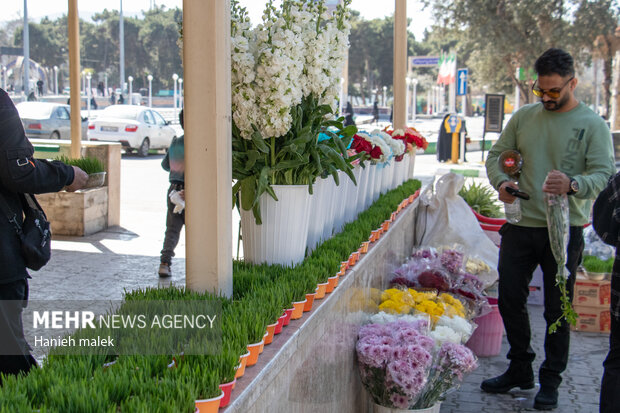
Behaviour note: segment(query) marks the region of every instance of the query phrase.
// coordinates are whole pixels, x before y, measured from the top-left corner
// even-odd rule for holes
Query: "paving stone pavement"
[[[533,364],[537,388],[530,390],[513,389],[509,394],[490,394],[481,391],[480,384],[483,380],[503,373],[509,364],[505,356],[508,351],[508,344],[504,335],[499,356],[479,358],[479,368],[468,376],[458,390],[449,395],[441,407],[441,413],[510,413],[534,411],[533,406],[534,398],[539,388],[537,371],[544,358],[544,339],[545,323],[542,306],[528,305],[532,335],[532,347],[536,354],[536,358]],[[563,381],[559,389],[559,406],[555,411],[565,413],[594,413],[598,412],[601,379],[603,372],[602,364],[609,348],[609,336],[605,334],[580,332],[571,332],[571,341],[569,359],[567,370],[563,374]]]
[[[159,165],[162,155],[141,159],[124,155],[122,160],[121,201],[121,225],[87,237],[53,237],[53,257],[49,264],[40,271],[32,273],[30,296],[32,300],[53,299],[92,300],[99,299],[120,300],[125,290],[173,284],[183,286],[185,281],[184,234],[177,249],[177,257],[173,259],[173,278],[160,280],[156,273],[164,232],[167,177]],[[571,346],[568,369],[563,375],[564,380],[560,388],[560,406],[556,411],[567,413],[597,413],[603,360],[609,347],[608,335],[591,333],[573,332],[571,336]],[[449,395],[441,407],[441,413],[504,413],[531,411],[537,388],[529,391],[516,391],[503,395],[484,394],[479,387],[482,380],[501,374],[507,367],[505,356],[508,350],[505,336],[499,356],[479,359],[479,368],[467,377],[461,388]],[[544,320],[541,306],[530,306],[533,342],[532,346],[537,355],[534,366],[536,372],[543,359]],[[436,162],[435,155],[417,155],[414,175],[426,183],[432,181],[437,170],[448,166]],[[450,169],[466,168],[481,171],[480,177],[484,177],[482,164],[475,162],[451,166]],[[233,235],[239,222],[233,219]]]

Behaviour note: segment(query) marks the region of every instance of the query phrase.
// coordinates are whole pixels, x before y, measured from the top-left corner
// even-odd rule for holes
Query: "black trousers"
[[[22,319],[22,312],[27,303],[28,297],[28,281],[24,279],[5,284],[0,284],[0,333],[3,337],[0,341],[0,373],[16,375],[22,372],[26,373],[34,366],[36,366],[36,362],[30,353],[30,348],[24,337]],[[2,378],[0,376],[0,386],[2,382]]]
[[[600,413],[614,413],[620,411],[620,319],[612,314],[611,319],[610,344],[610,350],[603,364],[604,368],[604,372],[602,380],[600,398]],[[619,261],[617,256],[614,266],[614,274],[612,278],[612,302],[611,307],[613,311],[618,311],[618,298],[614,296],[616,292],[620,291],[620,278],[616,276],[616,266]]]
[[[548,327],[558,319],[562,314],[559,288],[555,284],[557,265],[552,253],[550,246],[547,228],[538,228],[522,227],[506,224],[499,230],[502,235],[498,267],[499,275],[499,309],[505,326],[510,349],[507,355],[512,364],[518,365],[531,364],[536,356],[530,345],[531,332],[527,307],[528,287],[536,266],[540,264],[543,274],[544,298],[544,316],[547,326],[544,345],[545,359],[539,370],[539,380],[541,384],[557,388],[562,381],[561,374],[566,368],[569,350],[570,332],[568,323],[564,320],[554,334],[548,334]],[[567,268],[570,274],[567,284],[569,296],[572,300],[576,270],[580,262],[584,245],[582,227],[571,227],[569,242],[567,248]]]
[[[180,190],[184,188],[177,184],[171,184],[167,192],[167,205],[166,228],[163,246],[161,253],[160,262],[170,264],[172,263],[172,259],[175,255],[174,251],[179,242],[181,230],[185,223],[185,209],[179,214],[173,212],[175,206],[170,199],[169,195],[172,190]]]

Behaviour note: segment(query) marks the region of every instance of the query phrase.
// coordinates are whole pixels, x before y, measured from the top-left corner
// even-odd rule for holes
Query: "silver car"
[[[67,139],[71,139],[70,110],[70,106],[65,104],[52,103],[48,102],[21,102],[16,105],[25,130],[26,136],[30,138]],[[86,139],[88,122],[87,118],[81,118],[82,134],[82,139]]]

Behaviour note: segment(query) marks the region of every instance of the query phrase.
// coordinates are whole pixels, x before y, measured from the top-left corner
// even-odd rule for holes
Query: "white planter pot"
[[[381,187],[381,194],[384,194],[389,191],[392,187],[392,183],[394,171],[394,160],[392,159],[384,164]]]
[[[324,220],[323,232],[321,238],[321,242],[331,238],[333,232],[335,219],[334,215],[336,208],[337,201],[336,196],[337,186],[334,181],[332,175],[327,177],[328,184],[326,189],[327,197],[325,209]]]
[[[390,408],[381,406],[373,402],[373,409],[372,413],[440,413],[441,402],[437,402],[436,404],[428,408],[422,409],[406,409]]]
[[[360,171],[360,180],[357,188],[356,205],[356,216],[365,210],[366,197],[369,179],[370,165],[367,163],[365,168],[359,167]]]
[[[414,175],[415,157],[415,152],[409,154],[409,166],[406,178],[406,180],[412,179]]]
[[[349,178],[344,171],[338,171],[339,179],[339,184],[336,189],[336,193],[337,203],[335,207],[334,226],[334,233],[338,233],[341,232],[345,222],[345,213],[346,209],[345,205],[347,194],[348,186],[348,182],[351,182]]]
[[[375,202],[379,198],[381,191],[383,176],[384,170],[385,172],[386,163],[380,163],[376,165],[375,179],[374,180],[372,200],[371,204]]]
[[[357,185],[346,175],[347,190],[347,194],[344,202],[345,204],[345,216],[344,220],[345,224],[354,220],[357,215],[357,206],[356,201],[360,182],[361,170],[360,172],[361,167],[358,165],[354,167],[353,172]]]
[[[400,162],[395,161],[394,164],[394,170],[392,184],[392,188],[395,188],[401,185],[403,182],[404,177],[405,173],[405,168],[409,166],[405,164],[406,154]]]
[[[368,209],[372,203],[374,194],[375,178],[377,175],[377,165],[370,164],[368,167],[369,169],[369,175],[366,192],[366,197],[364,205],[364,210]]]
[[[307,245],[308,253],[314,250],[319,243],[322,237],[325,220],[326,209],[330,206],[328,188],[329,190],[329,182],[325,179],[318,177],[313,187],[313,193],[310,197],[310,211],[309,215],[313,218],[309,220],[308,229]]]
[[[401,184],[409,180],[408,176],[410,163],[411,158],[409,154],[406,154],[403,158],[402,162],[404,163],[403,167],[402,168],[402,179]]]
[[[245,261],[257,264],[263,263],[290,266],[300,263],[304,259],[308,232],[310,197],[307,185],[272,185],[279,201],[275,200],[265,192],[259,200],[261,209],[262,225],[256,225],[252,211],[241,210],[242,235]]]

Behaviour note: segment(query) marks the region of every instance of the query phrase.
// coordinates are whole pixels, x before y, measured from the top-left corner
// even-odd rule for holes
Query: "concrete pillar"
[[[71,149],[70,153],[72,158],[79,158],[81,155],[81,106],[80,83],[80,55],[79,28],[77,0],[68,0],[68,23],[69,45],[69,73],[70,81],[71,133]]]
[[[228,297],[232,296],[232,153],[231,145],[230,10],[229,0],[215,1],[183,0],[183,43],[184,79],[186,84],[184,117],[185,125],[186,237],[186,288],[196,291],[219,292]]]
[[[406,125],[406,83],[407,59],[407,23],[406,0],[395,0],[394,29],[394,53],[393,82],[394,94],[393,125],[394,129],[403,129]]]

